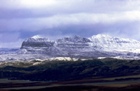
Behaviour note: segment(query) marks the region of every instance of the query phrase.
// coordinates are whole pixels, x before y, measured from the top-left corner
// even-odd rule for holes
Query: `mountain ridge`
[[[77,44],[77,45],[81,43],[86,44],[86,43],[90,45],[88,46],[100,46],[104,48],[104,47],[108,47],[111,48],[111,47],[115,48],[119,47],[119,48],[123,47],[121,48],[127,47],[134,48],[132,47],[136,48],[140,48],[140,41],[139,41],[132,39],[127,38],[115,37],[113,35],[113,37],[107,34],[96,34],[98,35],[94,35],[88,38],[83,37],[79,36],[77,36],[65,37],[59,39],[53,40],[49,40],[48,38],[44,37],[39,37],[41,36],[34,38],[34,36],[30,38],[26,39],[28,40],[23,41],[23,43],[21,47],[24,46],[24,42],[29,42],[29,43],[33,42],[37,42],[35,43],[39,42],[38,44],[42,42],[47,43],[45,44],[50,43],[55,43],[51,46],[55,45],[56,46],[58,44],[62,43],[67,44],[65,43],[72,44]],[[38,47],[40,47],[39,45]]]
[[[26,51],[31,53],[37,51],[39,52],[37,53],[46,53],[46,55],[53,56],[63,56],[67,57],[71,56],[76,57],[105,57],[118,56],[118,54],[127,55],[127,53],[140,53],[140,41],[134,40],[135,39],[124,38],[116,37],[106,34],[97,34],[99,35],[94,35],[89,38],[87,38],[79,36],[65,37],[52,41],[47,38],[39,37],[37,38],[33,38],[33,40],[30,40],[32,37],[28,39],[22,43],[21,50],[24,49],[28,50]],[[35,46],[36,45],[38,46]]]
[[[88,59],[96,58],[98,59],[107,58],[126,59],[140,59],[140,41],[135,40],[133,39],[129,39],[117,37],[112,36],[104,34],[97,34],[99,35],[94,35],[89,38],[82,37],[80,36],[64,37],[54,40],[50,40],[50,39],[39,36],[34,36],[23,41],[23,42],[20,49],[13,50],[9,49],[2,49],[0,53],[0,60],[3,61],[27,61],[39,59],[44,60],[69,60]]]

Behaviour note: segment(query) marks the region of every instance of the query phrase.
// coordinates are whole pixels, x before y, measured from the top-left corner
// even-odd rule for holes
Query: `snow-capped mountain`
[[[49,39],[40,37],[32,37],[28,39],[23,42],[21,48],[23,52],[23,49],[25,54],[25,52],[28,53],[44,53],[51,56],[64,56],[75,55],[79,55],[79,53],[85,52],[91,50],[91,46],[90,45],[91,41],[87,38],[85,38],[78,36],[73,36],[71,37],[65,37],[61,39],[57,39],[56,41],[50,41]]]
[[[49,47],[53,45],[55,43],[51,41],[47,38],[42,37],[38,35],[37,35],[35,36],[34,36],[24,41],[23,42],[21,47],[23,48],[26,47]]]
[[[111,57],[123,55],[123,56],[131,53],[140,53],[140,42],[136,40],[132,39],[122,38],[118,37],[114,37],[106,34],[100,34],[96,35],[91,36],[93,37],[87,38],[86,38],[78,36],[65,37],[60,39],[58,39],[54,41],[50,41],[49,39],[42,37],[38,36],[34,36],[24,41],[21,47],[22,51],[23,49],[27,51],[27,53],[31,52],[32,53],[46,53],[46,55],[53,56],[65,56],[82,57]]]
[[[88,44],[92,42],[87,38],[85,38],[78,36],[74,36],[72,37],[65,37],[61,39],[56,40],[55,45],[59,48],[69,50],[69,49],[74,50],[79,50],[86,49],[84,51],[90,47],[92,47]]]
[[[23,42],[21,47],[21,51],[19,52],[23,53],[27,53],[26,54],[28,53],[37,54],[44,54],[50,51],[52,48],[54,44],[54,41],[52,41],[47,38],[41,37],[43,36],[36,35],[32,37],[27,39],[24,41]]]
[[[75,50],[80,50],[87,51],[85,50],[96,51],[94,50],[103,51],[119,51],[136,52],[140,52],[140,41],[139,41],[132,39],[125,38],[115,37],[105,34],[99,34],[97,35],[93,35],[93,36],[89,38],[85,38],[78,36],[66,37],[59,39],[55,40],[57,41],[52,41],[47,38],[42,37],[38,36],[34,36],[26,40],[22,43],[21,49],[32,49],[32,50],[36,49],[40,48],[38,49],[45,48],[51,48],[53,47],[57,49],[62,51],[63,50],[70,50],[68,49]]]
[[[108,57],[130,59],[140,59],[140,42],[136,40],[132,39],[116,37],[105,34],[97,34],[99,35],[94,35],[89,38],[85,38],[80,36],[75,36],[60,38],[62,39],[51,40],[47,38],[43,37],[37,35],[27,39],[24,41],[23,42],[20,49],[12,50],[7,49],[5,53],[3,48],[0,51],[0,59],[1,61],[6,60],[14,61],[15,60],[26,60],[41,59],[45,59],[47,58],[49,60],[61,57],[66,58],[64,57],[77,58],[103,58]]]
[[[111,52],[116,51],[120,51],[124,52],[122,51],[133,52],[140,52],[140,41],[139,41],[132,39],[125,38],[115,37],[109,35],[101,34],[97,34],[99,35],[95,35],[90,38],[89,38],[91,42],[92,40],[92,45],[90,46],[96,46],[102,48],[102,50],[107,51],[113,51]]]

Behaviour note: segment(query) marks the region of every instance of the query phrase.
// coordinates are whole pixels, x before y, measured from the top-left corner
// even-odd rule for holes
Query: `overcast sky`
[[[140,40],[140,0],[0,0],[0,47],[20,47],[21,44],[23,40],[34,35],[41,35],[54,39],[62,36],[81,35],[79,36],[89,37],[96,34],[103,33],[109,34],[117,36],[132,38],[139,40]]]

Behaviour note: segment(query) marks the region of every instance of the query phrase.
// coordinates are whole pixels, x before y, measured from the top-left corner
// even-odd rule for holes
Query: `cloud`
[[[140,1],[138,0],[103,0],[97,1],[99,0],[40,0],[38,3],[38,0],[1,0],[0,3],[0,12],[2,12],[0,16],[2,18],[22,18],[43,17],[52,16],[58,14],[66,14],[83,13],[110,13],[114,12],[117,13],[125,11],[135,11],[133,10],[139,11],[140,9]]]
[[[123,12],[118,14],[118,13],[101,14],[87,13],[82,13],[70,14],[60,15],[56,15],[48,17],[34,18],[30,18],[8,19],[1,19],[0,22],[0,31],[39,31],[43,29],[48,30],[46,29],[51,29],[56,28],[62,26],[60,27],[75,25],[84,25],[98,24],[111,25],[116,23],[129,22],[139,22],[140,20],[140,11],[133,11],[129,12]]]
[[[9,33],[10,32],[6,33],[0,33],[0,47],[9,48],[16,48],[14,47],[18,48],[17,47],[19,48],[20,47],[23,40],[23,39],[20,38],[20,34],[18,33],[11,33],[13,32]]]
[[[132,37],[130,38],[139,39],[140,41],[139,33],[140,35],[140,30],[139,26],[140,22],[140,1],[138,0],[84,0],[39,0],[41,1],[35,0],[0,0],[0,44],[1,44],[6,47],[11,41],[11,44],[16,46],[16,44],[18,45],[22,42],[20,41],[37,34],[44,35],[45,35],[51,38],[52,38],[70,35],[79,35],[88,37],[99,33],[107,33],[119,36]],[[5,39],[2,38],[6,35]]]
[[[0,47],[3,48],[20,48],[23,41],[22,39],[17,39],[17,41],[13,42],[6,42],[2,43],[4,42],[0,43]]]

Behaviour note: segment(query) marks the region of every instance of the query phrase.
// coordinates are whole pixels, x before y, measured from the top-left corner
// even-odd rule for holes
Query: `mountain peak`
[[[36,39],[43,38],[43,37],[39,35],[35,35],[30,38]]]

